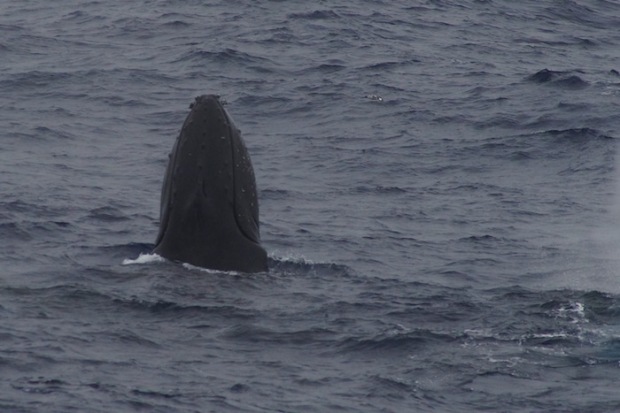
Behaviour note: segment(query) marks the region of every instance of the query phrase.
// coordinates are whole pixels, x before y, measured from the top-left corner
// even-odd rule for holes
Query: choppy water
[[[68,1],[8,1],[0,3],[0,409],[4,412],[327,412],[461,412],[465,411],[604,412],[620,410],[620,240],[617,148],[620,89],[620,4],[610,1],[379,1]],[[249,147],[258,180],[263,244],[270,253],[270,274],[247,275],[207,272],[149,258],[125,265],[150,250],[158,230],[159,194],[169,151],[194,96],[205,93],[222,94]]]

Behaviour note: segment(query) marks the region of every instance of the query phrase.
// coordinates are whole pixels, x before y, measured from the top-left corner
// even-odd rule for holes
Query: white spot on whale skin
[[[164,260],[166,259],[154,253],[144,254],[141,253],[136,259],[131,259],[127,258],[123,260],[122,265],[147,264],[166,261]]]

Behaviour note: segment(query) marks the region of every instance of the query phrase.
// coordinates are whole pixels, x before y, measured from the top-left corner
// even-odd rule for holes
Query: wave
[[[552,71],[547,69],[544,69],[526,78],[530,81],[541,84],[548,84],[566,89],[575,90],[583,89],[589,86],[589,83],[573,72]]]
[[[217,51],[197,49],[186,52],[171,63],[185,62],[192,63],[209,63],[207,64],[215,63],[225,65],[237,64],[242,66],[251,65],[256,65],[260,67],[277,67],[277,65],[269,59],[255,54],[251,54],[230,48],[225,48],[225,49]]]
[[[352,356],[358,353],[366,354],[379,353],[384,353],[383,356],[393,356],[399,353],[412,354],[421,349],[436,345],[439,346],[453,342],[459,337],[450,334],[421,329],[421,330],[389,332],[381,333],[377,335],[369,337],[352,337],[346,338],[338,343],[339,352],[348,354]]]
[[[332,10],[313,10],[315,11],[300,13],[294,13],[288,14],[288,18],[292,19],[311,20],[317,20],[336,19],[340,17],[337,13]]]
[[[302,276],[318,272],[323,276],[327,277],[336,276],[348,276],[352,274],[352,270],[348,266],[335,263],[317,262],[298,253],[283,253],[279,251],[272,251],[269,257],[269,266],[270,272],[280,275],[284,275],[293,273],[297,276]]]

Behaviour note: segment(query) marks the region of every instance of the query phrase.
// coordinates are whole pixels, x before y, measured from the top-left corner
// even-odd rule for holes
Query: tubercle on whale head
[[[221,99],[219,95],[202,95],[195,97],[195,101],[190,104],[190,114],[183,126],[190,125],[195,121],[200,122],[201,124],[206,126],[206,122],[213,122],[213,121],[226,124],[226,126],[230,128],[233,123],[231,117],[224,108],[225,102]]]
[[[192,109],[196,103],[201,101],[202,99],[207,98],[214,98],[218,100],[219,101],[221,97],[222,96],[213,94],[211,95],[200,95],[195,97],[194,101],[190,103],[189,108]]]
[[[212,99],[218,102],[221,106],[225,106],[228,104],[226,100],[221,97],[221,95],[213,94],[207,94],[203,95],[200,95],[195,97],[194,101],[190,103],[189,108],[192,110],[197,103],[202,103],[203,101]]]
[[[227,112],[224,108],[219,95],[201,95],[196,97],[190,105],[190,112],[185,119],[178,137],[179,141],[182,145],[189,140],[196,142],[202,141],[200,148],[204,150],[205,148],[204,141],[215,139],[214,130],[219,127],[225,130],[221,137],[224,141],[233,133],[232,128],[233,124]]]

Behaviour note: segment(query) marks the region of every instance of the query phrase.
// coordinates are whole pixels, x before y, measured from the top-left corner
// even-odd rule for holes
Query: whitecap
[[[122,265],[144,264],[148,264],[156,262],[162,262],[166,260],[157,254],[153,253],[149,253],[145,254],[141,253],[136,259],[131,259],[127,258],[123,260]]]

